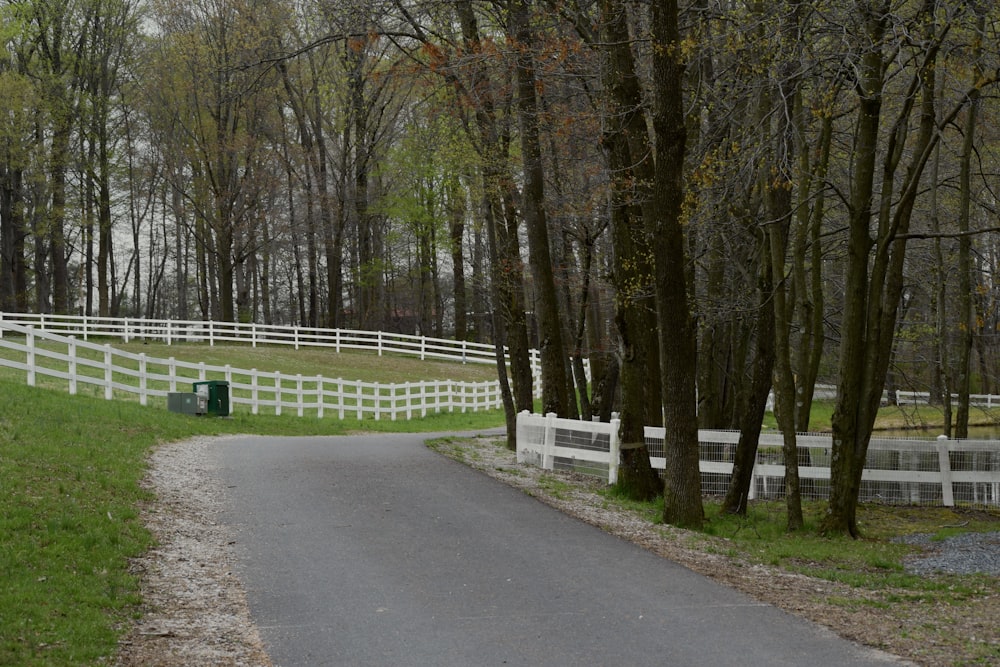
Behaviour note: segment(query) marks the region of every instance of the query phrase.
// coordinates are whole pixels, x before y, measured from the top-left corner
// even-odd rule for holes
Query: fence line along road
[[[496,364],[496,350],[492,344],[377,331],[338,329],[216,321],[99,317],[90,316],[19,313],[0,313],[0,338],[4,323],[35,327],[36,331],[44,331],[81,338],[86,342],[91,338],[115,338],[127,343],[136,340],[161,341],[169,345],[180,343],[237,344],[290,346],[297,350],[303,347],[332,349],[337,352],[344,350],[361,350],[376,351],[380,355],[390,353],[418,356],[421,360],[434,359],[472,363]],[[541,366],[539,350],[530,350],[530,360],[536,397],[541,397]],[[589,374],[589,360],[584,360],[585,370]]]
[[[34,327],[38,330],[81,337],[86,342],[91,337],[119,338],[126,343],[135,340],[159,340],[169,345],[183,342],[216,344],[223,343],[248,343],[254,347],[265,344],[304,347],[332,348],[338,352],[344,349],[377,350],[380,355],[385,352],[415,355],[422,359],[433,358],[460,360],[464,363],[496,363],[494,346],[487,344],[386,332],[211,321],[100,317],[69,315],[6,313],[0,312],[0,322]]]
[[[1000,442],[977,440],[949,440],[943,437],[935,440],[873,438],[869,448],[860,497],[862,501],[907,504],[966,505],[1000,507]],[[519,462],[604,477],[611,483],[616,482],[619,450],[617,423],[597,423],[525,413],[517,415],[517,458]],[[699,430],[702,489],[708,495],[724,496],[732,474],[734,453],[740,434],[732,431]],[[806,499],[827,499],[829,495],[831,436],[826,434],[802,434],[797,436],[802,497]],[[784,496],[783,442],[781,434],[760,435],[749,497],[770,499]],[[646,426],[645,439],[653,469],[664,470],[664,428]]]
[[[7,321],[0,321],[0,350],[14,351],[17,360],[0,356],[0,365],[25,372],[27,385],[36,386],[39,375],[64,381],[70,394],[78,393],[80,385],[90,385],[102,390],[105,399],[112,400],[116,393],[138,395],[141,405],[147,405],[149,397],[165,397],[169,392],[190,391],[192,382],[216,379],[230,383],[230,405],[246,405],[256,415],[263,406],[280,416],[285,408],[294,410],[299,417],[314,412],[318,418],[335,415],[339,418],[409,419],[439,412],[492,410],[502,408],[499,381],[465,382],[448,380],[398,383],[367,382],[241,369],[151,357],[115,349],[109,344],[101,345]]]

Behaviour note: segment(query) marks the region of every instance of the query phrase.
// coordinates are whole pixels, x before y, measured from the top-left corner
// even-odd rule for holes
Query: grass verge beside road
[[[140,504],[153,499],[140,487],[147,453],[155,444],[202,435],[247,433],[279,435],[335,435],[355,431],[459,431],[489,428],[503,424],[502,414],[493,412],[443,414],[412,421],[338,420],[238,414],[228,420],[168,413],[164,407],[142,407],[137,403],[67,395],[65,391],[31,388],[0,378],[0,581],[0,664],[21,666],[110,664],[114,659],[118,634],[137,610],[138,582],[128,569],[129,559],[151,547],[151,537],[137,517]]]

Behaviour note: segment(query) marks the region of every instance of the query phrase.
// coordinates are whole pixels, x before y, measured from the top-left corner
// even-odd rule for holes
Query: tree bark
[[[970,224],[970,214],[972,195],[971,173],[976,151],[975,140],[978,114],[981,103],[980,91],[974,87],[969,96],[969,103],[963,132],[964,136],[960,158],[958,230],[960,235],[958,240],[959,312],[957,370],[957,385],[958,403],[955,419],[955,438],[968,438],[971,382],[971,357],[974,333],[977,328],[973,313],[972,274]],[[982,8],[979,7],[976,27],[979,37],[975,42],[972,56],[973,64],[973,86],[982,78],[983,73],[980,61],[982,40],[985,32],[985,18]]]
[[[607,108],[603,142],[611,180],[610,208],[612,245],[614,254],[613,279],[616,289],[614,318],[618,336],[619,379],[621,388],[621,441],[624,445],[617,483],[626,496],[638,500],[648,500],[662,493],[662,483],[650,463],[648,450],[644,444],[644,427],[662,421],[657,327],[653,289],[654,269],[650,253],[646,219],[654,214],[651,186],[654,176],[650,145],[639,80],[636,74],[625,3],[618,0],[603,0],[602,7],[604,53],[602,77],[607,93]],[[605,392],[601,406],[611,403]],[[602,412],[611,413],[608,405]]]
[[[532,376],[524,306],[523,273],[513,195],[514,184],[508,172],[507,139],[499,119],[491,83],[481,61],[471,65],[469,88],[474,91],[478,101],[473,108],[476,124],[482,170],[481,174],[484,197],[483,217],[490,243],[493,306],[499,313],[503,331],[499,331],[494,317],[494,334],[498,346],[507,343],[512,397],[509,405],[505,399],[508,426],[515,421],[517,412],[533,410]],[[478,25],[470,0],[460,0],[455,6],[460,21],[465,49],[472,55],[482,50]],[[514,429],[508,428],[508,446],[513,448],[515,441]],[[501,386],[506,384],[506,368],[502,368]]]
[[[652,121],[655,139],[656,167],[654,197],[657,215],[650,223],[654,241],[656,302],[658,315],[664,413],[666,462],[664,496],[664,522],[674,525],[696,528],[703,522],[696,399],[696,357],[695,328],[690,307],[687,278],[684,228],[681,221],[686,130],[683,106],[683,71],[677,1],[673,0],[656,0],[652,5],[651,28],[653,47],[653,88],[654,110]]]
[[[539,350],[542,375],[542,409],[544,414],[553,413],[561,417],[571,417],[570,397],[567,389],[571,384],[566,375],[568,356],[563,337],[562,326],[555,283],[545,207],[544,174],[539,133],[538,107],[533,54],[534,37],[531,27],[531,12],[526,0],[514,0],[511,13],[511,30],[516,53],[517,107],[519,122],[524,183],[522,191],[522,212],[527,232],[530,265],[534,282],[539,333]]]
[[[890,15],[887,3],[858,2],[856,6],[863,25],[862,55],[860,65],[858,120],[855,149],[854,178],[848,234],[848,253],[837,401],[832,419],[833,440],[829,510],[819,529],[825,534],[845,534],[858,538],[856,511],[868,447],[889,365],[902,289],[906,239],[921,176],[939,138],[935,113],[934,69],[939,42],[934,41],[933,0],[926,0],[921,11],[930,40],[890,134],[883,160],[882,190],[879,200],[876,240],[871,239],[871,227],[885,68],[886,64],[881,50]],[[922,99],[918,136],[906,152],[912,157],[897,200],[892,185],[904,148],[911,113],[917,99]]]

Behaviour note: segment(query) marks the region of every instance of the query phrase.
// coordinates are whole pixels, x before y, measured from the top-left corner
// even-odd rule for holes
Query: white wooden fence
[[[864,502],[882,502],[900,504],[935,504],[949,506],[964,504],[1000,507],[1000,441],[950,440],[942,437],[936,440],[872,438],[862,479],[860,499]],[[517,431],[518,462],[538,465],[546,469],[564,469],[606,477],[611,484],[616,480],[619,454],[618,423],[596,423],[523,413],[518,416]],[[699,430],[702,489],[707,495],[724,495],[731,477],[738,432]],[[823,499],[829,496],[831,436],[822,434],[797,435],[800,480],[804,499]],[[750,492],[752,498],[772,498],[782,496],[784,489],[784,471],[781,434],[761,434]],[[663,444],[665,430],[661,427],[646,427],[645,438],[652,466],[660,471],[665,468]]]
[[[544,416],[523,412],[518,415],[516,431],[517,451],[517,461],[551,470],[555,468],[558,460],[560,466],[591,474],[606,475],[609,484],[616,482],[620,456],[619,428],[620,424],[618,418],[604,423],[557,418],[553,413]]]
[[[37,330],[76,336],[88,342],[90,338],[117,338],[126,343],[135,340],[158,340],[170,345],[176,343],[207,343],[211,346],[223,343],[244,343],[253,346],[268,344],[295,347],[325,347],[339,351],[347,349],[376,350],[379,354],[390,352],[418,356],[422,359],[436,358],[473,363],[496,363],[494,347],[488,344],[373,331],[318,328],[209,321],[120,318],[42,314],[0,313],[0,324],[7,323],[33,327]]]
[[[923,391],[912,391],[896,390],[895,395],[895,401],[898,406],[918,406],[931,404],[931,393]],[[979,407],[989,409],[1000,405],[1000,396],[988,394],[974,394],[969,397],[970,406]],[[834,400],[837,396],[837,387],[833,385],[817,384],[814,390],[814,399],[827,400]],[[768,397],[766,406],[768,411],[773,411],[774,403],[773,391]],[[889,390],[883,390],[883,402],[889,402]],[[953,403],[957,404],[958,398],[957,394],[952,394]]]
[[[92,339],[119,339],[126,343],[136,340],[161,341],[169,345],[184,343],[206,343],[211,346],[230,343],[248,344],[254,347],[265,345],[290,346],[297,350],[303,347],[320,347],[339,352],[343,350],[359,350],[376,351],[380,356],[389,353],[417,356],[422,360],[437,359],[467,363],[496,364],[496,353],[493,345],[473,342],[373,331],[192,320],[95,317],[83,315],[69,315],[6,313],[0,311],[0,338],[5,323],[34,327],[37,332],[46,331],[81,338],[85,341]],[[541,397],[541,371],[539,351],[530,350],[530,360],[536,397]],[[585,370],[589,374],[589,360],[585,360]]]
[[[502,403],[498,382],[464,382],[448,380],[387,384],[249,370],[157,358],[115,349],[109,344],[101,345],[4,320],[0,322],[0,350],[11,350],[14,354],[0,355],[0,365],[25,372],[28,386],[36,386],[39,376],[65,381],[70,394],[77,394],[81,385],[95,386],[110,401],[117,393],[137,395],[141,404],[146,406],[150,397],[166,397],[168,392],[189,391],[193,381],[224,380],[229,383],[231,405],[246,405],[254,415],[264,407],[279,415],[286,409],[294,410],[299,417],[313,410],[318,418],[329,416],[383,419],[411,418],[437,412],[471,411],[499,409]]]

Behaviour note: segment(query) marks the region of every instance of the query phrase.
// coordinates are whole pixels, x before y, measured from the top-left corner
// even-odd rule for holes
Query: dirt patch
[[[869,590],[832,583],[748,562],[732,555],[726,539],[706,537],[667,526],[653,525],[635,513],[610,506],[598,492],[601,485],[595,478],[555,472],[561,482],[556,489],[543,481],[554,474],[516,463],[514,455],[498,445],[494,437],[443,445],[437,449],[560,510],[761,600],[827,627],[843,637],[882,650],[913,663],[932,667],[971,664],[1000,664],[1000,593],[971,598],[959,606],[942,605],[905,591]],[[222,489],[204,452],[211,439],[199,439],[160,447],[151,458],[147,483],[159,500],[144,509],[143,518],[158,539],[158,546],[133,564],[142,581],[143,616],[122,641],[117,664],[124,667],[145,666],[231,665],[265,667],[272,665],[250,616],[243,587],[233,572],[232,535],[215,520],[222,507]]]

